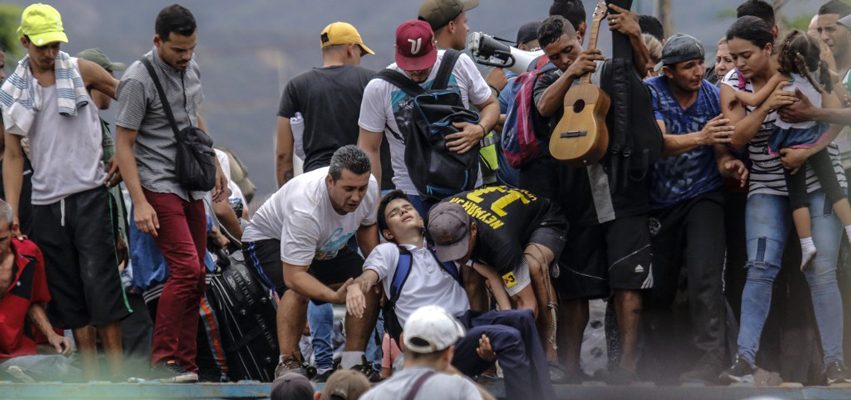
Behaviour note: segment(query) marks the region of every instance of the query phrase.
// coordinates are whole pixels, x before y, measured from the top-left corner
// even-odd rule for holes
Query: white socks
[[[849,238],[849,241],[851,241],[851,225],[845,225],[844,228],[848,238]]]
[[[364,352],[360,351],[345,351],[342,353],[341,366],[345,369],[349,369],[353,367],[362,363],[363,361]]]
[[[812,237],[806,237],[800,239],[802,254],[802,261],[800,269],[803,271],[808,267],[810,263],[814,258],[816,254],[817,250],[813,242]],[[848,230],[849,226],[845,228]]]

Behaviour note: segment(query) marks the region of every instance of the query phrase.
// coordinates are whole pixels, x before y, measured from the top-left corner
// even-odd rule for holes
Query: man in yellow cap
[[[124,299],[123,288],[118,272],[113,231],[103,225],[112,217],[110,199],[105,182],[109,182],[118,169],[106,169],[102,160],[101,129],[97,109],[86,89],[93,89],[114,98],[118,82],[99,65],[83,59],[73,58],[60,50],[62,42],[68,43],[59,12],[47,4],[32,4],[23,11],[18,34],[27,54],[0,89],[0,100],[5,128],[4,183],[7,200],[14,211],[13,236],[21,237],[18,215],[24,161],[20,141],[27,137],[34,168],[32,176],[33,230],[32,239],[43,253],[49,290],[52,298],[48,312],[53,327],[73,330],[85,379],[99,379],[96,345],[96,333],[100,336],[107,358],[112,378],[120,378],[123,373],[120,321],[131,312]]]
[[[366,46],[354,26],[344,22],[335,22],[325,27],[320,34],[320,45],[322,52],[323,64],[321,68],[314,68],[299,75],[288,82],[282,94],[278,113],[276,161],[277,181],[279,188],[293,177],[293,142],[302,142],[304,151],[304,171],[308,172],[321,167],[328,166],[333,152],[344,145],[356,143],[358,134],[357,119],[364,88],[375,72],[359,66],[361,56],[375,53]],[[304,117],[304,132],[302,137],[294,137],[290,121],[298,112]]]
[[[326,26],[319,35],[323,64],[321,68],[313,68],[295,77],[288,82],[282,94],[278,113],[276,159],[276,174],[278,186],[282,186],[294,177],[293,161],[294,147],[303,149],[304,173],[329,166],[333,153],[343,146],[356,144],[359,132],[358,119],[364,89],[375,72],[359,65],[362,56],[375,53],[363,41],[355,27],[345,22],[335,22]],[[311,303],[307,314],[312,335],[318,375],[313,378],[316,383],[323,383],[333,371],[333,350],[330,345],[333,326],[331,304],[318,305]],[[247,236],[243,237],[245,251],[250,255],[251,263],[282,295],[284,282],[281,272],[280,249],[264,240],[269,238],[252,235],[252,231],[248,231]],[[304,121],[303,132],[294,131],[289,120],[300,113]],[[281,346],[282,361],[291,358],[292,349]],[[281,307],[278,318],[290,318],[292,311]],[[286,337],[286,327],[282,324],[278,324],[278,338]],[[373,379],[379,379],[376,370]],[[355,358],[360,361],[360,354]]]

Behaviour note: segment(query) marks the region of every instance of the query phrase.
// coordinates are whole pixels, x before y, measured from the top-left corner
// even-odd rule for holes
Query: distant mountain
[[[416,0],[321,0],[299,1],[246,0],[242,1],[208,0],[191,0],[180,2],[194,12],[199,25],[199,44],[197,49],[206,99],[203,112],[215,143],[230,147],[250,169],[251,177],[258,187],[258,198],[275,190],[274,165],[274,132],[279,98],[283,85],[299,72],[321,64],[319,33],[327,24],[337,21],[350,22],[358,28],[365,41],[377,54],[363,58],[363,66],[378,70],[393,61],[393,38],[396,26],[404,20],[415,18],[420,2]],[[138,1],[114,0],[47,0],[61,12],[70,42],[62,48],[72,54],[89,47],[100,47],[114,60],[131,63],[152,47],[154,20],[158,11],[173,1],[152,0]],[[511,39],[522,23],[545,17],[550,4],[550,0],[481,0],[480,6],[469,13],[471,29]],[[690,0],[674,0],[675,23],[678,30],[694,35],[704,42],[709,52],[714,53],[715,44],[733,20],[716,18],[720,10],[737,7],[739,0],[698,1]],[[814,14],[820,1],[790,0],[785,15]],[[641,13],[652,13],[652,0],[635,0],[634,9]],[[584,0],[590,18],[595,3]],[[609,35],[602,33],[601,48],[610,42]],[[26,6],[29,2],[13,0],[15,4]],[[334,110],[328,110],[328,117],[333,118]]]

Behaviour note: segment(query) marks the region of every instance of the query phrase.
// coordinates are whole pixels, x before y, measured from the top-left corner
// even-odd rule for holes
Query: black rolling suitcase
[[[266,286],[258,276],[246,266],[241,252],[237,251],[228,257],[229,265],[221,266],[221,271],[213,274],[211,282],[213,296],[211,302],[221,325],[221,334],[227,358],[229,378],[233,381],[248,380],[271,382],[274,378],[274,371],[278,362],[279,350],[276,332],[276,300],[272,297],[270,288]]]

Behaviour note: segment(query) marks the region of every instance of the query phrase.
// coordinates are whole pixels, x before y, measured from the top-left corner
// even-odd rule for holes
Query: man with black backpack
[[[204,99],[200,79],[200,71],[194,55],[197,38],[196,23],[191,11],[176,4],[162,9],[156,19],[153,49],[129,67],[123,76],[117,92],[118,106],[116,121],[116,155],[123,178],[133,200],[135,224],[139,230],[154,237],[158,248],[168,263],[169,273],[157,311],[151,358],[153,376],[167,382],[193,382],[198,380],[196,363],[198,311],[205,289],[206,219],[203,198],[212,188],[213,202],[227,199],[227,182],[211,146],[201,146],[206,163],[202,170],[206,179],[186,183],[186,179],[193,175],[181,168],[188,157],[180,157],[179,151],[186,148],[178,135],[200,127],[200,136],[206,128],[200,116],[199,108]],[[215,177],[208,176],[210,166],[214,168]],[[204,188],[194,185],[204,183]]]
[[[505,310],[485,312],[472,311],[460,278],[459,265],[451,261],[441,262],[425,240],[423,219],[403,192],[397,190],[386,195],[379,204],[378,221],[380,229],[389,242],[378,245],[364,263],[364,272],[347,288],[346,305],[350,314],[357,317],[363,315],[366,305],[365,294],[372,292],[374,285],[381,284],[387,296],[384,303],[385,329],[396,342],[403,336],[407,345],[411,334],[403,329],[416,319],[415,312],[422,307],[438,306],[457,319],[468,330],[457,339],[447,343],[455,345],[455,356],[451,364],[465,374],[470,376],[481,374],[493,364],[494,360],[498,361],[504,373],[507,398],[555,399],[555,395],[548,376],[546,360],[535,327],[533,313],[529,310]]]
[[[395,186],[407,195],[421,215],[426,215],[429,207],[444,197],[480,186],[482,181],[479,165],[479,141],[494,127],[499,115],[499,107],[488,86],[469,57],[454,50],[438,51],[431,27],[425,21],[407,21],[398,26],[396,34],[396,62],[383,71],[366,86],[361,107],[359,122],[360,130],[358,144],[370,157],[373,175],[380,180],[381,172],[380,146],[385,135],[389,143]],[[480,114],[467,110],[470,104],[475,105]]]

